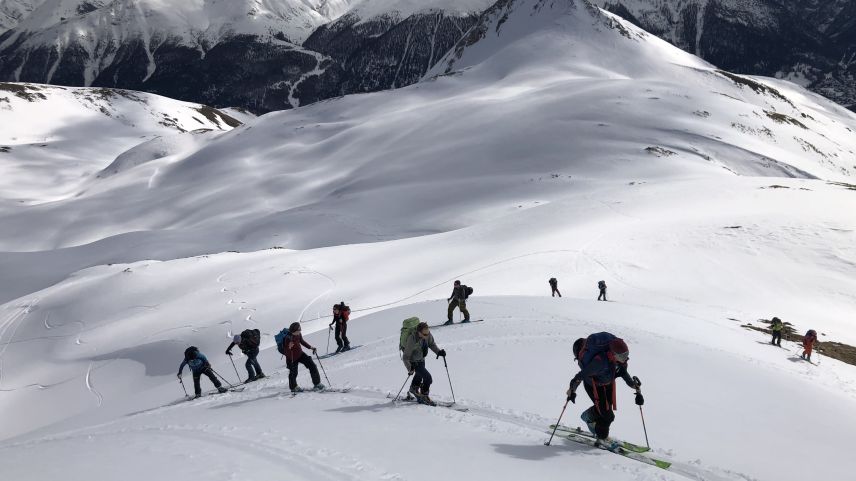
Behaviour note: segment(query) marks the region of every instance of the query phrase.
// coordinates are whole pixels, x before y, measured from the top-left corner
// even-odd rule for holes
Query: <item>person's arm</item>
[[[181,377],[184,367],[188,364],[188,361],[185,359],[181,362],[180,367],[178,373],[178,377]]]
[[[433,352],[438,356],[441,350],[435,343],[433,335],[429,335],[429,337],[427,341],[428,346],[431,350]],[[445,350],[444,353],[445,355]]]
[[[315,351],[315,348],[313,347],[305,341],[301,334],[300,339],[300,341],[301,345],[313,351]]]
[[[636,382],[633,378],[629,373],[626,365],[619,365],[616,374],[622,378],[628,386],[632,389],[636,389],[637,387]]]
[[[402,354],[402,360],[408,373],[412,372],[412,367],[411,360],[412,354],[414,350],[417,346],[417,344],[414,340],[414,336],[407,336]]]
[[[226,352],[224,352],[228,355],[232,355],[231,350],[233,347],[237,345],[233,340],[227,348]]]

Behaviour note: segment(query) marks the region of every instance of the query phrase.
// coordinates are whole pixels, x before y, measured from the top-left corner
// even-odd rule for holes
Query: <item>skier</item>
[[[801,356],[803,360],[804,359],[811,362],[811,356],[813,348],[816,347],[817,341],[817,334],[815,330],[811,329],[806,334],[804,337],[803,342],[804,351]]]
[[[600,301],[607,301],[606,295],[606,291],[607,287],[605,281],[602,280],[598,282],[599,295],[597,300]]]
[[[582,413],[581,418],[587,425],[589,430],[596,435],[598,442],[613,450],[617,444],[608,439],[610,425],[615,419],[616,400],[615,379],[620,376],[630,388],[637,390],[635,401],[640,406],[644,404],[644,399],[638,389],[641,385],[637,378],[631,377],[627,369],[627,362],[629,358],[629,349],[623,340],[606,331],[590,335],[587,339],[580,338],[573,344],[573,353],[581,370],[574,377],[567,392],[568,400],[575,404],[576,390],[581,382],[594,405]]]
[[[194,388],[195,395],[193,399],[201,397],[201,390],[200,379],[203,374],[207,376],[221,394],[227,391],[216,377],[206,356],[199,351],[196,346],[190,346],[185,350],[184,359],[181,364],[177,375],[180,380],[185,365],[189,366],[193,376]]]
[[[462,323],[466,323],[470,322],[470,314],[466,307],[466,300],[471,292],[471,288],[461,284],[461,280],[455,280],[453,290],[451,296],[447,299],[448,303],[447,320],[443,325],[449,325],[453,324],[452,318],[454,309],[458,307],[465,317]]]
[[[430,387],[432,383],[432,377],[425,366],[425,356],[430,348],[437,355],[445,358],[446,354],[445,350],[438,348],[426,322],[419,322],[413,332],[405,337],[402,349],[402,358],[404,365],[408,372],[408,376],[414,375],[408,392],[415,397],[420,404],[436,405],[429,397]]]
[[[336,353],[342,352],[350,350],[350,344],[346,334],[347,334],[347,323],[349,319],[350,309],[343,301],[339,304],[335,304],[333,307],[333,319],[329,326],[332,331],[335,325],[334,335],[337,345]]]
[[[282,352],[283,350],[286,360],[286,364],[289,371],[289,388],[294,393],[301,392],[304,390],[297,385],[298,363],[303,364],[310,372],[311,379],[313,383],[313,390],[319,391],[326,388],[320,381],[320,374],[314,362],[310,356],[304,353],[301,346],[305,347],[316,353],[317,349],[308,344],[302,337],[301,330],[301,326],[299,322],[295,322],[290,325],[288,332],[283,341]]]
[[[772,337],[771,344],[781,347],[781,341],[783,326],[782,321],[777,317],[773,317],[771,321],[771,325]]]
[[[243,382],[247,383],[267,377],[263,373],[257,358],[259,354],[260,338],[260,331],[257,329],[246,329],[239,335],[234,335],[233,340],[227,348],[225,352],[227,356],[233,356],[231,349],[237,345],[242,352],[247,358],[245,363],[245,367],[248,373],[248,378]]]
[[[551,278],[550,278],[548,282],[551,288],[552,293],[552,297],[555,297],[558,293],[558,297],[562,297],[561,294],[558,289],[558,283],[557,279],[555,277]]]

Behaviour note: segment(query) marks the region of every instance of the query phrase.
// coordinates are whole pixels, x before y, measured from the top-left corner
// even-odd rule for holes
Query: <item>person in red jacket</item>
[[[302,337],[301,330],[301,326],[299,322],[295,322],[290,325],[288,333],[283,340],[283,349],[286,360],[286,364],[289,370],[289,387],[292,392],[301,392],[304,390],[297,385],[298,364],[302,364],[310,371],[310,375],[313,383],[313,390],[322,390],[326,388],[320,381],[320,374],[315,364],[312,359],[308,354],[304,353],[302,347],[306,347],[316,354],[317,349],[308,344]]]
[[[812,351],[815,346],[817,342],[817,335],[816,331],[812,329],[808,331],[804,337],[803,343],[804,351],[801,357],[807,361],[811,362],[811,357]]]

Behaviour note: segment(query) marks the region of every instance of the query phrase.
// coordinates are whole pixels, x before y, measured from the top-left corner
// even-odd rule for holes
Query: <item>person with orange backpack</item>
[[[347,337],[347,323],[351,312],[349,307],[343,301],[339,304],[335,304],[333,307],[333,319],[329,326],[331,330],[335,328],[334,335],[337,345],[336,353],[342,352],[350,350],[350,343]]]
[[[801,358],[810,362],[811,362],[811,356],[813,348],[817,345],[817,334],[815,330],[811,329],[804,335],[803,343],[804,351],[801,356]]]
[[[644,398],[639,390],[641,383],[638,378],[630,376],[627,369],[629,350],[625,341],[608,332],[600,332],[577,340],[573,346],[573,352],[580,369],[571,381],[567,392],[568,400],[575,404],[577,387],[582,384],[594,404],[582,413],[581,418],[587,425],[589,430],[597,437],[598,443],[614,450],[617,444],[609,439],[609,428],[615,418],[616,400],[616,391],[615,386],[616,378],[621,377],[630,388],[636,390],[635,403],[641,407],[644,403]]]

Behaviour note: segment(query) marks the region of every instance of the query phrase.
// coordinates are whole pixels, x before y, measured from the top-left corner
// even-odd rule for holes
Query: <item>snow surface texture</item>
[[[0,411],[11,414],[0,427],[0,462],[13,479],[149,479],[153,476],[268,479],[557,479],[572,473],[580,479],[802,480],[847,478],[856,468],[848,449],[856,423],[856,372],[825,357],[817,367],[794,358],[795,346],[763,346],[766,337],[740,329],[739,323],[777,315],[802,330],[817,329],[822,338],[856,344],[851,322],[856,290],[856,192],[832,181],[853,183],[856,116],[785,81],[732,77],[582,2],[502,1],[428,79],[401,90],[344,98],[260,117],[227,133],[146,138],[81,174],[72,196],[39,199],[40,185],[21,179],[28,203],[3,201],[0,265]],[[576,338],[605,328],[625,337],[631,346],[631,373],[642,377],[649,434],[657,455],[675,462],[673,473],[560,441],[545,448],[545,428],[558,416],[572,369],[569,345]],[[466,413],[415,406],[391,406],[384,395],[398,390],[406,374],[396,354],[400,320],[415,314],[435,325],[445,319],[445,300],[456,277],[477,289],[469,310],[484,323],[434,330],[439,344],[449,352],[449,374]],[[310,342],[325,351],[330,305],[345,299],[354,313],[348,335],[361,348],[323,362],[332,384],[354,386],[349,394],[306,394],[291,399],[272,335],[293,321],[302,320]],[[271,378],[238,393],[173,405],[183,394],[174,377],[184,346],[198,345],[227,379],[237,379],[223,351],[232,334],[251,327],[263,331],[262,365]],[[619,385],[619,417],[612,434],[641,444],[644,440],[630,391]],[[451,399],[444,368],[431,356],[435,398]],[[594,302],[599,279],[607,280],[611,302]],[[573,426],[586,404],[583,396],[564,416]],[[547,279],[556,276],[564,299],[548,298]],[[97,466],[81,450],[100,453]]]

